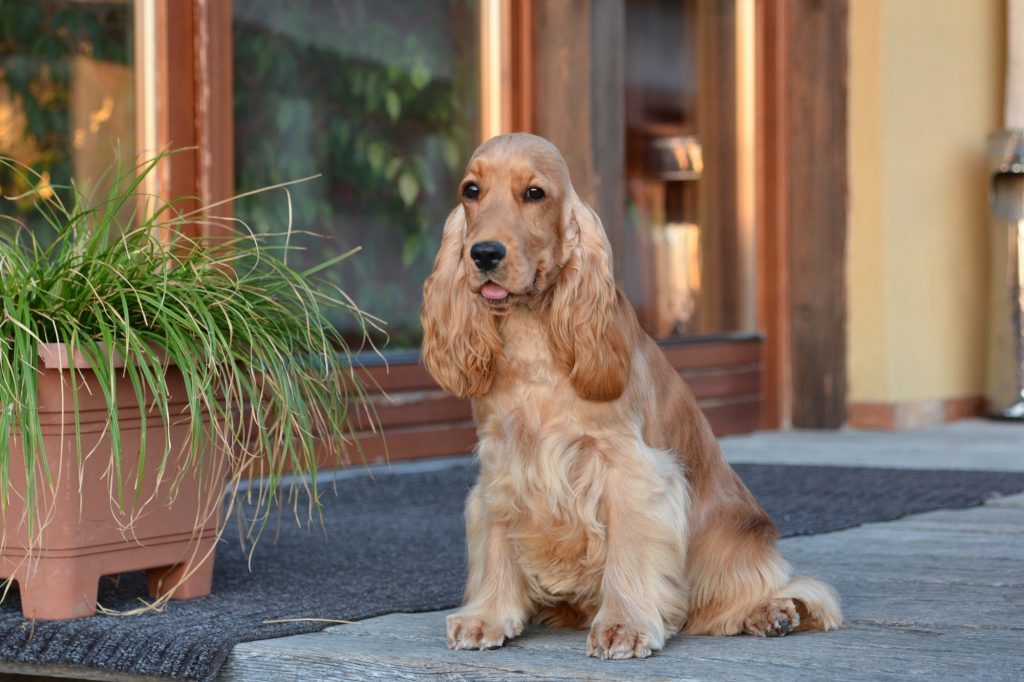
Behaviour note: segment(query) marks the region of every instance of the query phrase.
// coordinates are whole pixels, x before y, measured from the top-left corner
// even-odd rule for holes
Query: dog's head
[[[550,142],[534,135],[520,133],[496,137],[481,145],[471,157],[459,189],[461,202],[448,217],[434,271],[425,284],[422,317],[424,329],[423,355],[426,366],[443,387],[461,397],[486,394],[493,378],[495,358],[502,352],[497,320],[519,306],[546,317],[551,347],[568,372],[578,394],[592,400],[610,400],[621,394],[630,363],[621,330],[617,334],[612,323],[619,307],[612,273],[610,248],[600,220],[574,190],[564,158]]]
[[[558,150],[544,139],[530,135],[520,134],[494,138],[480,147],[471,158],[460,186],[461,207],[467,227],[462,256],[470,290],[495,312],[505,311],[511,306],[536,302],[555,282],[568,257],[563,247],[570,224],[571,203],[575,195],[569,180],[568,169]]]

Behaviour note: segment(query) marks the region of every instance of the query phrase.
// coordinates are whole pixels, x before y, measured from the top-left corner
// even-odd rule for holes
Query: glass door
[[[0,212],[14,216],[30,229],[41,225],[42,219],[34,210],[34,195],[25,195],[33,186],[43,194],[64,191],[59,187],[73,181],[86,193],[103,190],[93,185],[116,160],[126,167],[134,165],[136,130],[133,52],[133,8],[130,0],[114,0],[83,3],[72,0],[6,0],[0,4],[0,140],[0,153],[30,167],[36,174],[27,176],[0,167],[0,196],[23,197],[12,202],[0,197]],[[18,229],[15,225],[5,224],[0,230]]]
[[[480,3],[475,0],[319,0],[290,4],[277,0],[233,0],[235,183],[238,192],[316,174],[321,177],[291,188],[291,205],[279,194],[262,194],[235,202],[236,215],[257,231],[282,232],[291,210],[293,229],[307,232],[292,239],[308,252],[295,255],[312,263],[359,246],[362,251],[330,272],[329,276],[366,311],[387,321],[388,349],[416,348],[420,342],[419,311],[421,287],[433,264],[445,218],[454,205],[456,187],[466,160],[480,140]],[[338,319],[341,330],[352,332],[347,319]]]
[[[647,331],[659,340],[757,331],[756,290],[754,140],[755,123],[754,0],[631,0],[626,4],[625,79],[627,226],[618,241],[627,252],[619,260],[619,276]]]

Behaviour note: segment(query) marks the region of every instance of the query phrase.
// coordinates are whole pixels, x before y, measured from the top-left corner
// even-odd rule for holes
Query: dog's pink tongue
[[[502,300],[508,297],[508,291],[499,285],[492,282],[487,282],[482,287],[480,291],[481,295],[486,299],[494,301]]]

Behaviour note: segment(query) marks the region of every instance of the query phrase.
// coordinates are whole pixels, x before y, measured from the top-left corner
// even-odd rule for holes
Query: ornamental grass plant
[[[346,313],[365,332],[380,324],[339,290],[325,285],[319,276],[328,268],[343,267],[351,251],[301,271],[289,265],[291,225],[259,233],[238,221],[216,218],[217,205],[186,211],[180,207],[196,203],[147,196],[141,188],[168,154],[164,152],[133,167],[114,167],[94,184],[107,188],[100,193],[86,193],[79,186],[51,187],[29,168],[9,159],[0,160],[7,174],[16,174],[32,190],[9,201],[32,199],[46,226],[32,229],[6,214],[0,227],[0,512],[10,503],[12,443],[20,440],[28,486],[24,493],[28,508],[54,474],[44,458],[38,404],[39,351],[43,344],[62,343],[74,395],[87,370],[74,364],[85,359],[104,397],[111,445],[108,452],[92,452],[82,446],[76,399],[68,407],[74,414],[78,465],[90,457],[109,457],[108,482],[113,505],[126,509],[142,495],[142,475],[125,475],[120,461],[129,454],[140,456],[139,470],[153,467],[164,480],[210,466],[203,458],[217,450],[230,452],[229,478],[236,482],[252,474],[259,483],[247,487],[254,512],[247,521],[248,537],[254,540],[264,528],[269,510],[279,504],[313,520],[322,500],[317,475],[317,441],[329,437],[341,464],[359,452],[353,440],[355,410],[369,410],[353,358],[354,352],[326,317]],[[169,441],[156,459],[144,441],[135,454],[122,451],[116,383],[129,380],[145,434],[146,420],[159,420],[167,432],[171,423],[191,422],[190,452],[183,471],[171,465]],[[187,401],[184,415],[169,402],[166,372],[172,366],[182,373]],[[197,224],[208,237],[190,238]],[[282,188],[290,203],[286,183],[258,191]]]

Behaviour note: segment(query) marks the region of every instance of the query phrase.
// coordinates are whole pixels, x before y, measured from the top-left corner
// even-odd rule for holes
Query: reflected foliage
[[[369,0],[282,2],[275,0],[234,0],[234,79],[236,187],[258,187],[318,173],[323,177],[292,189],[293,226],[329,238],[330,248],[340,252],[359,245],[364,252],[347,267],[328,274],[333,283],[349,292],[365,309],[389,321],[390,348],[415,346],[419,341],[420,288],[431,267],[445,216],[454,204],[453,193],[464,162],[478,137],[477,3],[464,0]],[[285,223],[288,204],[270,197],[257,197],[237,202],[235,214],[256,230],[273,230]],[[322,240],[297,238],[301,246],[323,248]],[[307,252],[311,261],[319,260],[323,254]]]
[[[73,158],[77,143],[70,113],[74,59],[82,56],[95,61],[126,65],[131,64],[131,4],[127,2],[75,2],[71,0],[0,0],[0,153],[25,163],[45,179],[74,177]],[[14,204],[0,198],[0,212],[31,223],[39,222],[32,207],[36,199],[27,196]],[[4,166],[0,171],[0,187],[4,196],[22,195],[29,189],[24,178]]]

